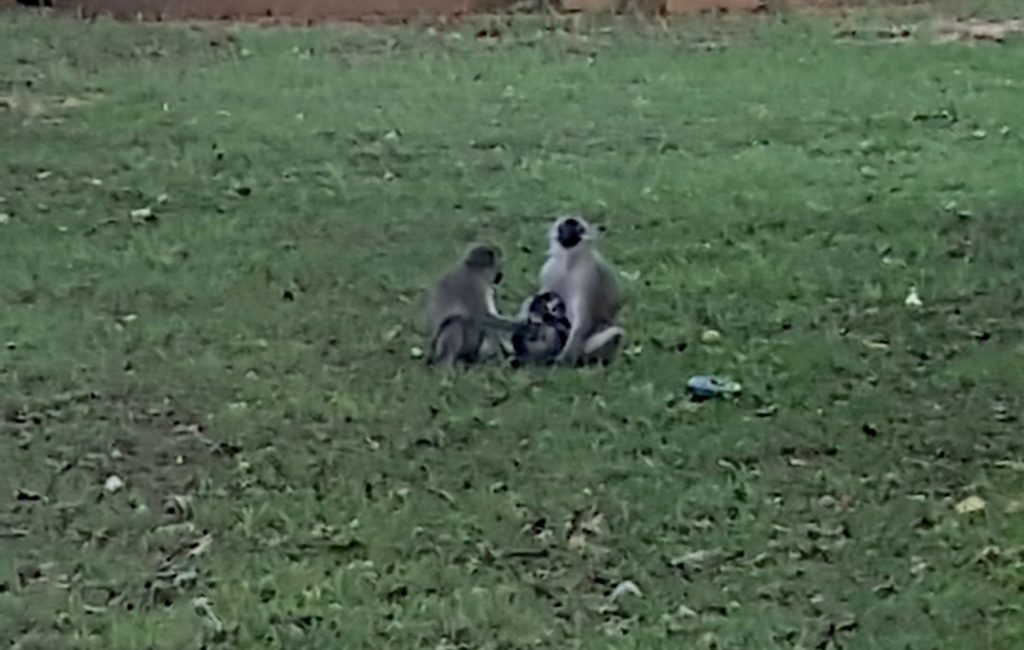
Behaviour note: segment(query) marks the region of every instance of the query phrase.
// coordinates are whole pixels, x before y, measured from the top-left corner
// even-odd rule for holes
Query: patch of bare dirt
[[[198,471],[219,449],[206,435],[198,418],[181,411],[168,403],[161,407],[129,411],[124,415],[129,421],[130,434],[120,437],[115,443],[113,470],[127,479],[145,496],[151,507],[167,510],[183,509],[182,499],[194,491],[199,475]]]
[[[1002,21],[985,21],[972,19],[963,21],[955,20],[945,20],[937,22],[935,26],[936,40],[940,42],[986,42],[1003,43],[1011,36],[1024,33],[1024,20],[1017,19]]]
[[[8,403],[0,415],[0,433],[15,439],[19,448],[45,458],[53,473],[35,487],[41,499],[58,502],[68,491],[57,487],[72,470],[80,475],[71,483],[81,488],[81,479],[94,490],[115,493],[129,486],[153,509],[171,511],[183,509],[183,502],[218,461],[238,453],[238,449],[216,442],[207,436],[201,419],[168,401],[149,407],[119,398],[84,390],[20,404]],[[72,422],[82,433],[81,440],[71,441],[66,437]],[[116,429],[117,434],[108,438],[90,432]]]
[[[420,15],[456,15],[499,8],[502,3],[491,0],[176,0],[56,0],[55,7],[80,11],[84,15],[112,15],[117,18],[128,19],[138,18],[162,20],[259,20],[272,19],[311,23],[329,20],[361,20],[413,18]]]
[[[517,9],[551,8],[568,11],[639,11],[654,14],[730,13],[758,12],[781,8],[832,8],[862,4],[864,0],[551,0],[547,2],[540,0],[52,0],[44,4],[59,9],[75,11],[86,17],[110,15],[120,19],[171,20],[220,20],[284,22],[309,24],[325,21],[390,21],[411,19],[421,16],[454,16]],[[0,0],[0,8],[17,4],[29,4],[16,0]]]
[[[12,112],[21,114],[30,120],[40,118],[56,123],[63,121],[62,115],[69,111],[87,106],[100,99],[102,95],[96,93],[80,96],[57,96],[22,93],[20,94],[0,94],[0,112]]]

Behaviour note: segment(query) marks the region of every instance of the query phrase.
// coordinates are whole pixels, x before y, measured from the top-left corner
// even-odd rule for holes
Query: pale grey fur
[[[574,364],[595,361],[609,362],[616,356],[626,333],[616,324],[623,304],[622,293],[614,270],[596,248],[596,230],[580,216],[569,215],[557,219],[549,231],[549,248],[548,257],[540,272],[541,291],[552,291],[564,299],[571,327],[568,339],[557,359],[559,363]],[[559,233],[568,220],[573,220],[581,226],[582,236],[568,247],[559,241]]]
[[[505,349],[500,341],[495,340],[497,331],[514,331],[520,324],[516,321],[504,318],[498,314],[494,298],[494,286],[501,273],[501,252],[498,247],[487,244],[475,244],[468,249],[462,260],[447,271],[434,287],[427,312],[427,324],[429,332],[427,363],[444,363],[450,365],[460,361],[472,364],[480,359],[481,352],[490,348]]]

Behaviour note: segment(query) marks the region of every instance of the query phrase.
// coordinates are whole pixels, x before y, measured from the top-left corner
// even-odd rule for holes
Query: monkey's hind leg
[[[432,366],[438,365],[453,366],[458,356],[458,351],[462,346],[462,328],[451,324],[447,324],[441,328],[431,343],[430,351],[427,357],[427,365]]]
[[[468,364],[474,363],[478,360],[481,346],[483,341],[483,331],[463,318],[451,318],[443,322],[431,346],[431,353],[428,358],[428,365],[443,365],[452,366],[460,362]]]
[[[625,337],[625,332],[623,328],[616,326],[610,326],[590,336],[585,342],[581,362],[587,364],[598,363],[604,365],[608,365],[614,360],[621,348]]]

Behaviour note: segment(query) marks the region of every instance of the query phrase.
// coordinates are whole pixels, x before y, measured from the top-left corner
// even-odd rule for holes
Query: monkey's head
[[[543,323],[550,325],[562,322],[566,317],[566,305],[559,295],[551,291],[545,291],[535,296],[530,307],[530,311],[539,315]]]
[[[464,259],[465,266],[472,271],[487,276],[491,284],[499,284],[503,278],[501,264],[502,254],[500,248],[491,244],[474,244],[468,250]]]
[[[593,239],[594,231],[582,217],[575,215],[568,215],[558,219],[552,227],[550,235],[551,240],[566,250],[570,250],[584,242]]]

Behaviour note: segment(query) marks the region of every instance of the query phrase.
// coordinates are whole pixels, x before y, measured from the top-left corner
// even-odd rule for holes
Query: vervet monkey
[[[522,324],[512,337],[512,344],[515,356],[515,364],[520,365],[528,363],[552,363],[563,348],[568,338],[571,325],[566,315],[566,307],[564,301],[554,292],[541,292],[524,301],[519,317]]]
[[[497,347],[493,352],[504,350],[495,332],[515,332],[521,323],[498,316],[494,296],[494,286],[502,280],[501,251],[497,246],[486,244],[474,244],[467,251],[462,260],[445,273],[434,288],[428,309],[428,324],[430,335],[427,358],[428,364],[443,363],[451,365],[457,362],[474,363],[480,359],[482,351],[489,347]]]
[[[548,258],[540,272],[541,291],[553,292],[565,301],[567,318],[571,326],[567,340],[556,360],[560,363],[571,365],[594,362],[611,363],[621,346],[625,333],[616,323],[623,301],[616,273],[600,254],[595,246],[596,232],[581,216],[570,215],[557,219],[550,229]]]

